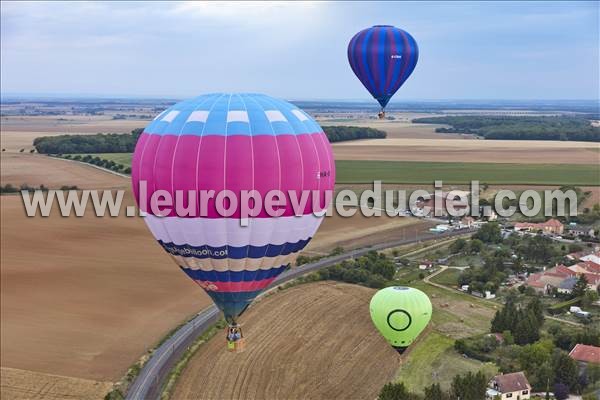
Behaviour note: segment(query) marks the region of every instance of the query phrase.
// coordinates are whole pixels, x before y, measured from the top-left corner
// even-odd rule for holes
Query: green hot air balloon
[[[418,336],[424,329],[430,321],[432,313],[432,305],[427,295],[418,289],[407,287],[393,286],[395,287],[388,287],[378,291],[372,298],[370,304],[370,312],[372,320],[375,326],[392,347],[393,347],[401,354]]]

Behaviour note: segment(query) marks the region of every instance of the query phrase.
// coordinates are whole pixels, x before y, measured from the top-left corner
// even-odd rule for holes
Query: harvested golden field
[[[112,386],[111,382],[101,382],[49,374],[45,374],[29,371],[1,367],[1,391],[0,395],[3,399],[20,400],[48,400],[73,398],[85,400],[103,399]]]
[[[332,145],[336,160],[359,160],[404,161],[467,162],[543,164],[600,164],[600,156],[598,149],[600,144],[585,142],[531,141],[491,140],[469,139],[459,140],[446,138],[434,140],[422,138],[418,139],[400,138],[388,138],[336,143]]]
[[[63,218],[56,213],[47,218],[29,218],[25,216],[20,195],[1,196],[1,305],[2,319],[1,366],[101,381],[113,381],[121,377],[128,367],[167,332],[188,316],[211,304],[209,298],[180,271],[153,239],[140,218],[97,218],[90,213],[81,218]],[[2,158],[2,184],[13,183],[43,184],[50,187],[74,184],[82,188],[128,188],[129,180],[82,164],[27,154],[4,154]],[[378,218],[343,218],[337,217],[327,218],[310,249],[327,253],[335,246],[354,247],[375,243],[404,233],[403,229],[414,229],[407,219],[398,218],[382,224]],[[133,204],[131,196],[126,193],[124,206]]]
[[[363,127],[367,127],[381,130],[387,133],[387,139],[411,138],[422,139],[441,139],[458,140],[466,138],[472,138],[472,135],[464,135],[444,133],[436,133],[435,129],[446,125],[434,124],[418,124],[409,122],[411,118],[429,116],[431,115],[411,115],[404,117],[406,119],[398,121],[360,120],[353,120],[341,122],[339,121],[318,121],[324,127],[338,125],[343,125]]]
[[[28,153],[33,147],[33,140],[38,137],[68,134],[126,133],[130,133],[133,129],[145,127],[151,121],[138,119],[114,120],[109,116],[94,116],[64,115],[62,116],[7,116],[1,118],[0,147],[8,152],[17,152],[23,148]]]
[[[305,253],[326,253],[338,246],[349,249],[364,247],[372,244],[396,240],[413,238],[435,224],[414,218],[402,217],[388,217],[385,213],[380,217],[365,217],[359,211],[352,218],[345,218],[336,213],[330,217],[326,217],[314,238],[305,249]]]
[[[119,176],[98,169],[90,165],[36,154],[12,153],[3,153],[0,160],[0,180],[2,185],[11,184],[18,187],[23,184],[36,187],[43,185],[52,189],[57,189],[64,185],[75,186],[82,189],[100,189],[129,187],[129,180]]]
[[[58,213],[46,218],[25,216],[20,196],[1,196],[1,315],[1,366],[102,381],[116,381],[152,345],[185,318],[212,303],[205,293],[178,270],[170,258],[156,243],[140,218],[99,218],[90,213],[83,217],[62,218]],[[129,195],[124,202],[132,205]]]
[[[31,132],[29,131],[67,134],[86,133],[127,133],[136,128],[141,128],[146,126],[151,121],[144,119],[114,119],[109,115],[94,116],[74,115],[58,115],[56,116],[6,116],[2,117],[2,130],[20,132]]]
[[[6,131],[2,130],[0,133],[0,145],[2,149],[6,151],[6,153],[2,152],[2,156],[9,153],[18,153],[22,148],[25,153],[29,153],[33,148],[33,142],[35,138],[45,136],[56,136],[62,133],[34,132],[24,132]]]
[[[182,374],[174,393],[173,399],[355,399],[374,399],[383,385],[393,378],[400,361],[398,354],[389,346],[372,325],[369,313],[369,301],[375,290],[353,285],[329,282],[321,282],[297,286],[269,296],[261,300],[245,314],[242,320],[248,348],[244,353],[234,354],[226,352],[224,336],[218,335],[201,347]]]

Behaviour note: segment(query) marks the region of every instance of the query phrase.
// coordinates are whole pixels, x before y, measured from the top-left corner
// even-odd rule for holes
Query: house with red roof
[[[547,234],[561,235],[564,231],[564,226],[561,222],[556,219],[552,218],[545,222],[541,223],[518,222],[514,226],[515,231],[520,231],[535,232],[540,231]]]
[[[589,364],[600,364],[600,347],[593,346],[589,345],[580,344],[576,344],[569,354],[569,356],[583,366],[587,366]]]
[[[566,293],[570,293],[573,287],[573,283],[579,276],[584,275],[588,283],[589,290],[596,290],[600,284],[600,273],[596,272],[600,269],[600,265],[588,261],[579,263],[568,267],[562,264],[538,273],[531,274],[527,280],[527,285],[531,287],[538,292],[544,294],[548,294],[552,288],[556,288],[559,292]]]

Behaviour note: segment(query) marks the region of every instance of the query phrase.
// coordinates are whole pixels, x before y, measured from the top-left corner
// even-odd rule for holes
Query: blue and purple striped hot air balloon
[[[144,219],[155,238],[185,273],[205,290],[223,312],[228,322],[233,323],[259,293],[290,265],[314,235],[323,218],[322,208],[326,208],[329,199],[323,194],[334,189],[335,167],[330,144],[320,126],[306,113],[290,103],[259,94],[209,94],[176,104],[156,117],[140,136],[132,159],[132,180],[135,197],[141,210],[148,214]],[[286,205],[280,207],[282,216],[273,217],[264,210],[242,222],[241,203],[226,217],[219,214],[215,198],[205,200],[203,211],[202,200],[197,197],[192,216],[183,216],[174,209],[166,207],[156,215],[148,205],[153,194],[161,190],[177,197],[177,191],[183,192],[183,206],[191,207],[188,192],[200,197],[202,191],[229,191],[238,194],[243,190],[254,190],[264,197],[270,190],[279,190],[286,194]],[[290,195],[295,193],[300,200],[303,192],[315,191],[322,201],[321,208],[315,206],[310,198],[299,212],[292,207]],[[141,190],[142,181],[146,188]]]
[[[353,71],[365,87],[379,103],[383,111],[391,98],[409,77],[415,68],[418,58],[418,47],[416,41],[409,33],[390,25],[376,25],[358,32],[350,41],[348,47],[348,60]]]

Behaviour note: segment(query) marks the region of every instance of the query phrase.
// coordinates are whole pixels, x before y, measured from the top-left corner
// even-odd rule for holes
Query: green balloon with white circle
[[[417,289],[408,287],[394,286],[395,287],[388,287],[378,291],[372,298],[370,304],[370,312],[372,320],[376,328],[387,341],[393,347],[401,353],[412,343],[427,326],[432,316],[432,305],[427,295],[423,292]]]

